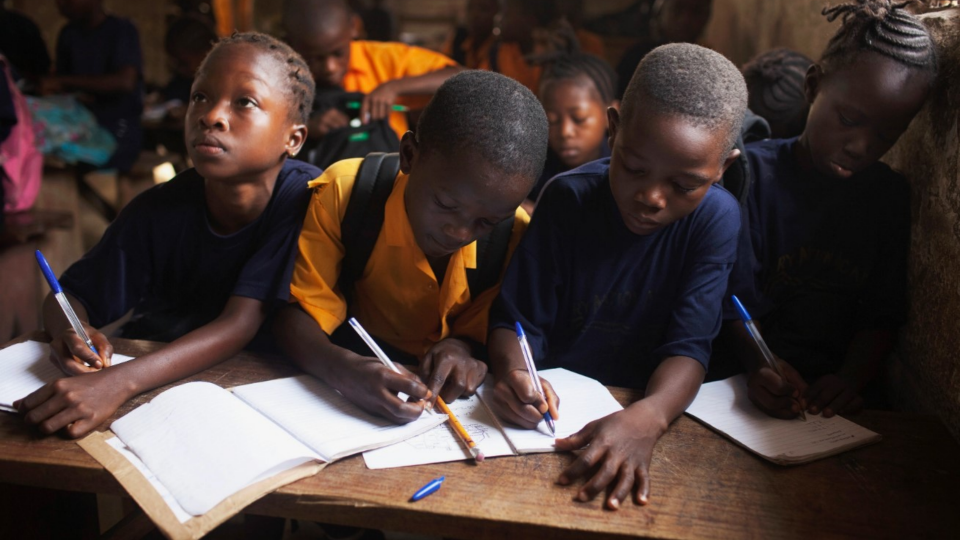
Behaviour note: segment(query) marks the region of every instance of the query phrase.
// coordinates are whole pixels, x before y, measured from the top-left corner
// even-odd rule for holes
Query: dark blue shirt
[[[62,29],[58,37],[56,53],[56,71],[58,75],[96,76],[118,72],[123,67],[134,67],[138,74],[137,88],[130,92],[107,94],[90,94],[91,100],[82,102],[92,112],[100,125],[107,129],[116,138],[118,146],[106,168],[116,168],[122,171],[129,170],[139,154],[142,138],[140,119],[143,107],[142,62],[141,46],[137,29],[129,20],[108,15],[102,23],[93,29],[86,29],[77,24],[69,23]]]
[[[906,310],[906,269],[910,227],[909,186],[904,177],[879,162],[848,179],[834,179],[800,167],[793,153],[796,139],[760,141],[746,146],[753,179],[745,211],[749,242],[742,242],[730,289],[745,303],[753,316],[761,321],[764,337],[773,352],[791,363],[806,378],[812,379],[837,371],[857,330],[893,329],[903,323]],[[725,309],[725,318],[736,316]]]
[[[533,201],[537,201],[538,197],[549,180],[561,173],[570,170],[553,150],[548,148],[548,152],[542,173],[527,198]],[[599,159],[607,158],[611,156],[611,151],[606,136],[601,142]]]
[[[213,320],[221,313],[229,297],[234,295],[251,298],[270,304],[279,304],[287,300],[299,233],[310,197],[307,182],[320,175],[320,169],[302,162],[288,159],[278,177],[270,202],[259,217],[239,231],[226,236],[218,235],[209,225],[203,179],[193,168],[180,174],[169,182],[150,189],[131,201],[107,230],[98,244],[60,277],[63,289],[80,300],[86,309],[91,324],[98,327],[115,321],[132,309],[134,318],[123,327],[123,337],[170,341]]]
[[[594,161],[558,177],[545,188],[531,223],[507,269],[490,321],[491,328],[512,328],[518,320],[527,332],[538,367],[564,367],[611,385],[644,389],[651,374],[665,357],[689,356],[706,366],[721,320],[721,301],[735,257],[740,219],[737,200],[720,186],[711,187],[698,207],[688,216],[648,236],[639,236],[627,230],[613,198],[608,179],[609,159]]]

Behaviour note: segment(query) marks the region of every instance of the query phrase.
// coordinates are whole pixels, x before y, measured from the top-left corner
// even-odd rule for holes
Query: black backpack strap
[[[499,66],[498,57],[501,43],[499,39],[495,39],[491,44],[489,51],[488,58],[489,66],[489,70],[496,73],[500,73],[499,70]]]
[[[467,277],[471,298],[475,298],[480,294],[494,286],[499,280],[506,258],[515,218],[511,217],[501,222],[487,235],[477,241],[476,269],[467,269]]]
[[[368,154],[361,164],[356,176],[350,198],[341,225],[341,241],[345,248],[345,252],[337,285],[346,298],[349,305],[352,296],[354,283],[360,278],[371,255],[383,225],[385,204],[392,190],[397,175],[400,169],[399,157],[398,153],[388,153],[376,152]]]

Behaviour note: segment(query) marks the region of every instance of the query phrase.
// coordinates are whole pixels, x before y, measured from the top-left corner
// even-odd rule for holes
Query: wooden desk
[[[658,444],[653,459],[651,505],[641,508],[628,503],[619,512],[602,511],[600,502],[572,503],[574,489],[556,486],[553,481],[572,457],[567,453],[489,459],[479,466],[462,462],[369,472],[359,456],[335,463],[317,475],[287,486],[248,507],[250,513],[321,521],[459,538],[557,538],[620,537],[693,538],[716,537],[734,538],[909,537],[954,537],[960,529],[960,448],[937,419],[924,415],[867,411],[854,420],[884,435],[881,443],[791,469],[773,465],[751,455],[686,416],[679,418]],[[42,437],[25,427],[15,415],[0,414],[0,482],[87,492],[123,494],[115,479],[73,442],[54,437]],[[224,387],[295,374],[295,369],[281,361],[243,354],[191,379],[212,381]],[[447,481],[438,493],[415,504],[405,502],[412,492],[429,479],[446,474]],[[137,356],[158,347],[155,343],[117,340],[117,351]],[[151,398],[160,390],[140,397],[120,409],[119,416]],[[625,404],[637,396],[634,392],[614,389],[614,395]]]

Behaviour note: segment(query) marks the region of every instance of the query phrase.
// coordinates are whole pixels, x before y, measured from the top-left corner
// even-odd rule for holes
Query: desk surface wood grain
[[[651,467],[651,503],[643,508],[628,503],[618,512],[603,510],[599,499],[587,504],[571,501],[576,488],[556,486],[555,479],[574,456],[566,453],[494,458],[477,465],[467,461],[378,471],[367,470],[358,455],[335,463],[313,477],[290,484],[254,503],[248,512],[459,538],[498,539],[516,537],[580,538],[595,537],[713,538],[925,537],[955,537],[960,525],[960,448],[934,416],[866,410],[852,420],[882,434],[883,442],[797,467],[775,466],[745,451],[685,415],[676,420],[656,448]],[[0,482],[87,492],[123,494],[119,483],[73,442],[56,436],[44,437],[27,428],[15,414],[1,414],[0,419]],[[298,373],[281,359],[244,353],[190,379],[205,380],[227,387]],[[418,503],[407,502],[412,492],[432,478],[447,475],[442,490]],[[155,343],[118,340],[117,351],[137,356],[157,348]],[[117,418],[164,389],[159,389],[132,400],[118,411]],[[640,396],[635,392],[613,388],[614,395],[625,405]]]

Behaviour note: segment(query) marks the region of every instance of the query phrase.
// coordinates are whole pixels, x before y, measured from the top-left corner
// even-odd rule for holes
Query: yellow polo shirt
[[[350,44],[350,63],[341,85],[348,92],[369,93],[385,82],[403,78],[423,75],[456,64],[453,60],[437,52],[396,42],[379,42],[356,40]],[[390,124],[400,139],[409,128],[405,112],[391,112]],[[413,109],[421,108],[426,105],[429,97],[419,96],[401,96],[398,100],[398,104],[406,105]]]
[[[345,248],[341,241],[340,227],[362,158],[336,162],[309,185],[315,189],[299,239],[299,250],[291,282],[291,294],[329,336],[351,315],[357,318],[371,334],[412,355],[421,356],[435,343],[452,336],[465,337],[481,343],[486,343],[489,308],[499,291],[499,283],[474,298],[469,291],[466,270],[476,268],[476,241],[451,254],[443,284],[439,285],[426,257],[416,242],[405,209],[404,194],[409,177],[400,172],[384,209],[384,224],[362,275],[356,282],[352,305],[348,307],[337,284]],[[508,250],[508,262],[529,222],[527,213],[518,207]]]

